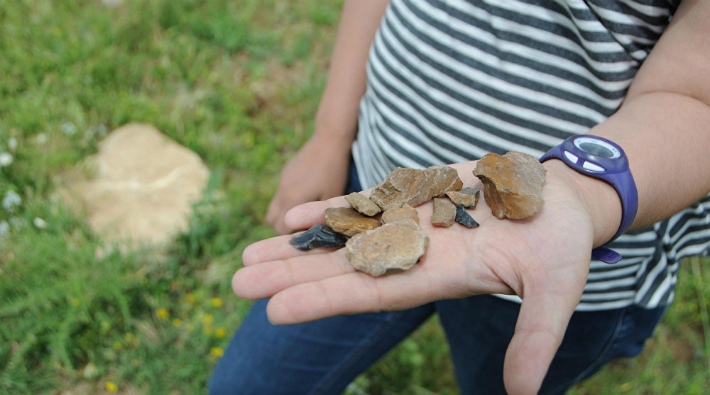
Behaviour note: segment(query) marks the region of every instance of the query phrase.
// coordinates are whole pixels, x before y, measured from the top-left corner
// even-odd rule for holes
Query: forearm
[[[695,202],[710,192],[710,156],[706,153],[710,144],[710,46],[707,39],[709,32],[710,5],[707,1],[685,0],[676,14],[674,20],[639,71],[621,108],[609,119],[591,129],[589,133],[605,137],[619,144],[626,151],[639,194],[639,209],[632,228],[641,228],[668,217]],[[604,243],[618,230],[621,213],[619,198],[608,184],[580,175],[570,176],[578,182],[581,193],[595,222],[595,244]],[[564,173],[571,171],[560,167],[552,164],[554,172]]]
[[[329,137],[336,141],[347,143],[348,147],[355,137],[357,122],[359,102],[366,89],[366,64],[370,47],[388,3],[386,0],[346,0],[343,7],[338,33],[334,47],[326,86],[316,116],[316,128],[315,133],[320,137]]]

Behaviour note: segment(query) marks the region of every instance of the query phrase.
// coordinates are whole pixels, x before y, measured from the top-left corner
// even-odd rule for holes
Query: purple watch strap
[[[592,250],[592,258],[608,263],[616,263],[621,259],[621,255],[606,246],[626,231],[632,224],[636,216],[638,205],[638,194],[635,182],[629,168],[628,160],[623,150],[616,144],[606,139],[597,136],[585,135],[577,135],[569,138],[543,155],[540,159],[540,163],[550,159],[559,159],[575,170],[588,176],[603,180],[612,185],[619,195],[622,206],[622,217],[620,225],[615,235],[605,244]],[[574,143],[576,139],[596,140],[614,147],[617,151],[616,155],[612,158],[592,154],[581,149]]]

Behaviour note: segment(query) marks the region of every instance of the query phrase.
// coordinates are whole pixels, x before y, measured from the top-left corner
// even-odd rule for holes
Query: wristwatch
[[[621,259],[621,255],[605,246],[625,232],[634,221],[638,207],[638,192],[632,175],[630,171],[628,159],[620,146],[609,140],[594,135],[576,135],[566,139],[560,144],[543,155],[540,159],[541,163],[550,159],[559,159],[576,171],[588,176],[602,180],[612,185],[619,195],[622,206],[622,219],[618,230],[611,240],[603,246],[595,248],[592,252],[592,258],[608,263],[616,263]]]

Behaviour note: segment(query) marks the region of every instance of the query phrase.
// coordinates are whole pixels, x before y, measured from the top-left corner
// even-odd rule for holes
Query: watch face
[[[574,140],[574,145],[579,149],[587,153],[598,157],[612,159],[618,158],[622,155],[618,148],[604,141],[599,140],[592,137],[582,137]]]

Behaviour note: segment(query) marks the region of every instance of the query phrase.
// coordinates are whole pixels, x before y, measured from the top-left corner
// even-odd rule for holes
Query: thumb
[[[504,375],[505,387],[510,395],[537,394],[549,367],[563,339],[568,323],[581,296],[582,285],[577,292],[573,286],[565,290],[556,289],[553,293],[550,288],[544,289],[526,289],[525,295],[516,326],[515,332],[507,351],[504,366]]]

